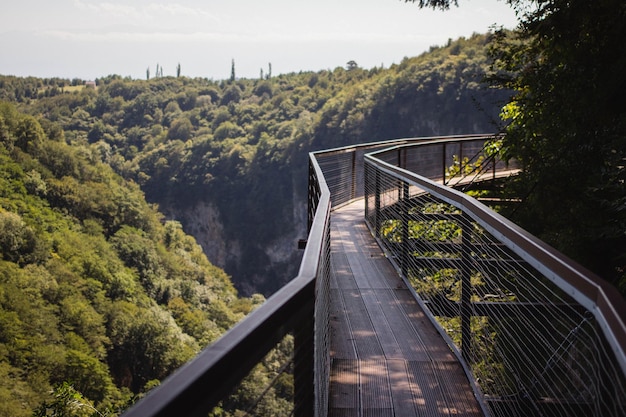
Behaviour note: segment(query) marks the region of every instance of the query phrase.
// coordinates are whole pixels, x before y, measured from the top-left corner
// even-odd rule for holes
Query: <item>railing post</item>
[[[356,148],[351,154],[351,196],[350,198],[351,200],[356,198]]]
[[[377,238],[380,237],[381,220],[380,205],[380,173],[378,169],[375,169],[375,227],[375,235]]]
[[[447,151],[446,147],[446,143],[445,142],[441,145],[443,146],[442,155],[442,183],[443,185],[447,185],[446,175],[447,173],[446,160],[446,151]]]
[[[473,225],[469,216],[463,214],[462,219],[462,235],[461,258],[462,263],[461,270],[461,297],[460,310],[461,332],[461,349],[463,358],[468,364],[472,363],[472,343],[471,322],[472,312],[471,297],[472,293],[471,274],[471,245],[473,230]]]
[[[314,170],[310,161],[309,162],[308,188],[308,196],[307,200],[308,204],[307,211],[307,233],[310,232],[313,220],[315,210],[313,198],[315,183],[314,185],[315,177]]]
[[[402,181],[402,196],[400,214],[401,215],[402,233],[401,259],[400,261],[402,274],[408,278],[409,254],[409,217],[408,213],[409,197],[409,185],[407,181]]]
[[[314,415],[315,390],[314,379],[314,331],[315,327],[314,318],[314,292],[311,290],[310,300],[304,308],[303,320],[293,329],[294,342],[294,417],[306,417]]]
[[[369,222],[369,213],[370,209],[369,204],[369,192],[368,187],[369,181],[369,173],[370,169],[368,164],[366,160],[364,160],[363,169],[364,180],[363,185],[363,191],[365,206],[365,217]]]
[[[459,142],[458,145],[459,145],[458,164],[458,175],[462,180],[465,176],[465,173],[466,165],[464,165],[463,146],[464,142]]]

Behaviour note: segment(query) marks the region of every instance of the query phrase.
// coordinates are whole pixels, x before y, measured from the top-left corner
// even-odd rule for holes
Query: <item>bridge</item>
[[[489,181],[516,173],[516,167],[505,164],[492,149],[493,136],[469,136],[394,140],[317,152],[310,154],[308,235],[299,274],[265,303],[127,411],[124,416],[205,416],[232,393],[237,384],[288,334],[294,337],[293,363],[294,393],[293,416],[626,416],[626,304],[623,297],[601,279],[463,192],[478,181]],[[257,415],[252,404],[248,415]]]

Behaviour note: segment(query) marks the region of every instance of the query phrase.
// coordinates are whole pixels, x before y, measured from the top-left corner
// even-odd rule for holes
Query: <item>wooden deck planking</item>
[[[363,200],[333,211],[331,235],[331,370],[329,415],[333,417],[344,416],[380,417],[385,416],[445,416],[458,415],[479,417],[482,413],[460,364],[413,297],[373,239],[363,221]]]

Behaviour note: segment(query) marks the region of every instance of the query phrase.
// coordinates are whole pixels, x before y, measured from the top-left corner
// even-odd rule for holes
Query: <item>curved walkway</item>
[[[331,294],[331,371],[329,416],[372,416],[483,416],[482,412],[459,362],[434,327],[374,240],[364,222],[364,200],[360,200],[333,212],[331,219],[331,265],[332,269]]]

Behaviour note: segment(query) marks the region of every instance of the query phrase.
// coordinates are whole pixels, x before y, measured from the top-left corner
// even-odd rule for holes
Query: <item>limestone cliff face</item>
[[[242,254],[238,242],[229,240],[224,230],[223,224],[220,219],[220,213],[216,206],[211,202],[197,201],[194,205],[188,206],[184,209],[161,206],[162,211],[166,214],[168,218],[179,221],[182,224],[185,231],[196,239],[197,243],[201,245],[206,255],[213,264],[222,268],[231,260],[238,260]]]
[[[297,225],[284,231],[279,237],[270,242],[259,242],[247,237],[235,237],[226,230],[218,206],[212,202],[198,201],[186,207],[161,207],[168,218],[179,221],[187,233],[193,236],[202,247],[209,260],[226,271],[241,294],[247,296],[257,292],[269,296],[297,274],[302,254],[297,248],[298,239],[306,238],[306,205],[302,202],[294,202],[292,216],[287,223]],[[254,236],[254,230],[250,230],[250,236]]]

